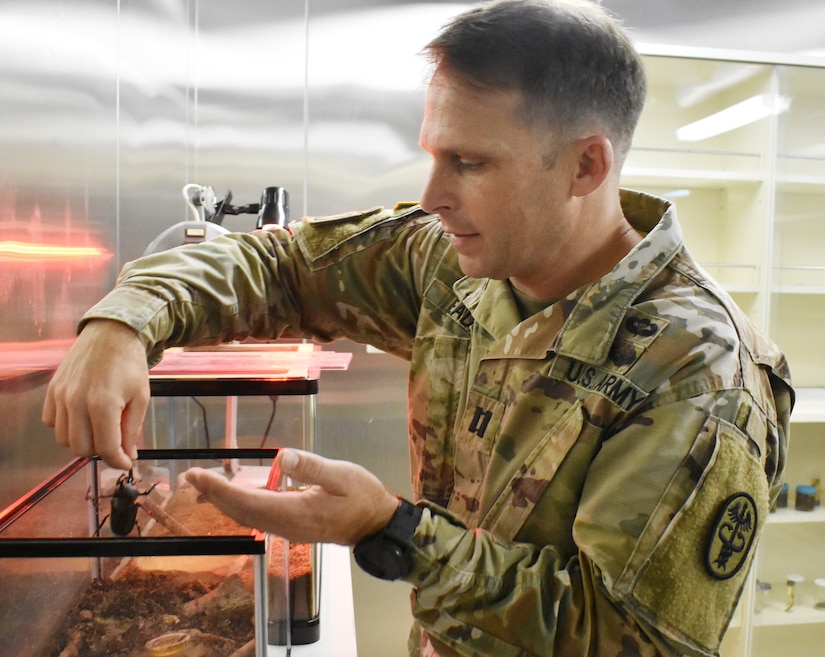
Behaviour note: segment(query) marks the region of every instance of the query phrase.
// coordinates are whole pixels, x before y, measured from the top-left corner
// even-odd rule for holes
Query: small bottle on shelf
[[[815,511],[816,505],[817,487],[810,485],[798,485],[796,489],[795,509],[799,511]]]
[[[814,582],[816,588],[814,606],[815,609],[825,611],[825,578],[818,578],[814,580]]]
[[[792,611],[796,603],[796,589],[798,584],[804,581],[804,577],[797,574],[789,574],[786,579],[786,606],[785,611],[788,612]]]

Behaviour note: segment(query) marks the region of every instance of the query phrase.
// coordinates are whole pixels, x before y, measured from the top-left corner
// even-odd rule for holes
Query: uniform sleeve
[[[753,556],[754,540],[768,513],[771,481],[766,472],[769,455],[761,451],[759,434],[770,430],[758,412],[738,413],[740,426],[710,413],[715,396],[710,394],[650,410],[605,440],[587,471],[572,532],[579,552],[565,559],[555,546],[502,541],[482,530],[468,531],[436,512],[429,514],[416,533],[417,568],[412,574],[414,615],[441,655],[639,655],[715,655],[736,605]]]
[[[128,324],[140,334],[150,355],[150,362],[156,362],[166,347],[204,345],[242,339],[311,338],[324,343],[344,336],[408,358],[420,306],[420,289],[431,272],[431,262],[443,252],[438,225],[420,212],[402,213],[378,209],[365,212],[293,223],[291,232],[283,229],[232,234],[201,244],[181,247],[139,259],[125,266],[115,289],[84,316],[83,323],[94,318],[113,319]]]
[[[553,547],[503,541],[486,531],[467,531],[436,512],[424,516],[417,532],[417,566],[409,579],[415,586],[412,597],[413,614],[422,632],[415,640],[431,643],[439,657],[490,655],[498,657],[605,655],[629,655],[647,657],[676,655],[652,628],[643,628],[605,590],[594,564],[585,556],[564,561]],[[419,654],[416,646],[411,648],[411,654]]]

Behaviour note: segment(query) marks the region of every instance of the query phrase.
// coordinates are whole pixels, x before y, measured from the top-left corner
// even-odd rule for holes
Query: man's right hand
[[[137,446],[150,396],[147,361],[144,347],[136,332],[125,324],[109,320],[92,320],[83,329],[49,384],[42,412],[42,420],[47,425],[55,428],[56,443],[69,447],[78,456],[98,455],[110,466],[121,469],[129,469],[137,455]]]

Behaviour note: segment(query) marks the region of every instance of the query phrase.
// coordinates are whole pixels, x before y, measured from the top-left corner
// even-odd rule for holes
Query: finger
[[[47,389],[43,406],[41,410],[41,420],[44,425],[51,427],[55,427],[56,421],[56,406],[51,385]]]
[[[60,411],[56,411],[53,424],[56,443],[62,446],[66,447],[70,446],[68,435],[68,421],[67,414],[62,407]]]
[[[291,478],[310,485],[306,495],[300,498],[307,503],[307,513],[313,514],[312,518],[295,518],[299,525],[321,527],[337,543],[352,544],[385,526],[397,507],[398,500],[377,477],[365,469],[347,461],[327,459],[316,454],[292,449],[282,449],[278,456],[280,466],[284,474]]]
[[[143,343],[136,332],[129,327],[116,321],[104,320],[93,320],[86,325],[57,369],[48,389],[42,415],[47,424],[54,422],[57,442],[70,447],[77,455],[88,456],[96,453],[113,467],[127,469],[133,464],[130,455],[134,455],[148,401],[148,373]]]
[[[91,431],[87,416],[71,406],[63,406],[58,413],[64,428],[64,436],[65,444],[69,446],[76,455],[81,456],[92,456],[94,453]]]
[[[143,430],[145,416],[148,405],[148,400],[149,394],[147,390],[144,396],[135,398],[128,404],[121,417],[121,446],[123,451],[130,456],[131,459],[137,459],[137,445],[142,442]]]
[[[281,449],[277,457],[283,474],[295,480],[308,485],[316,485],[322,487],[329,495],[345,495],[347,491],[347,483],[350,477],[350,464],[326,458],[313,453],[294,449]]]
[[[89,426],[82,432],[79,427],[72,427],[73,449],[77,452],[79,447],[78,442],[88,435],[89,446],[86,451],[80,453],[90,455],[95,453],[105,462],[113,468],[127,470],[133,466],[132,458],[123,450],[123,440],[121,430],[121,421],[122,413],[119,407],[112,406],[105,408],[100,407],[92,415]]]
[[[189,469],[186,474],[186,480],[200,491],[202,495],[227,515],[243,525],[267,532],[283,535],[285,523],[278,522],[278,518],[282,518],[290,514],[279,501],[278,497],[287,493],[274,493],[261,489],[244,488],[231,483],[220,473],[195,467]]]

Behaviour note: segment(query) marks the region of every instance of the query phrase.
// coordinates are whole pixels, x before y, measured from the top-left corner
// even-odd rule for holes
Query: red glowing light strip
[[[306,378],[309,370],[347,370],[352,358],[352,353],[327,351],[311,343],[295,344],[254,344],[218,345],[213,347],[192,349],[170,348],[164,352],[163,360],[151,370],[152,379],[172,379],[231,378],[246,379],[261,376],[268,378]]]
[[[107,257],[111,255],[107,250],[99,247],[80,247],[13,241],[0,242],[0,259],[25,260],[52,260],[82,258],[96,258]]]

